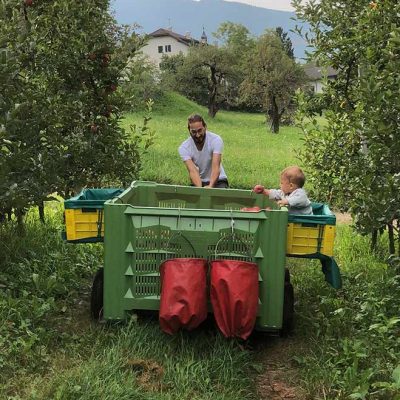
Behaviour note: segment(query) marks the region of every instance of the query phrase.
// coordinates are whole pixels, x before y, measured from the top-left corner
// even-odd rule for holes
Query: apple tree
[[[294,4],[299,19],[309,24],[311,32],[303,32],[315,50],[312,56],[320,65],[334,67],[338,72],[337,80],[327,82],[324,94],[326,124],[320,125],[303,97],[301,101],[305,147],[303,154],[304,163],[308,166],[309,177],[318,198],[331,202],[352,213],[355,218],[355,225],[361,233],[372,234],[373,246],[376,241],[376,233],[386,227],[389,233],[390,253],[395,254],[396,232],[398,241],[400,210],[400,74],[400,30],[399,26],[400,4],[397,0],[373,1],[356,0],[351,2],[328,0],[322,2],[310,1],[306,4],[296,0]]]
[[[181,65],[177,64],[177,68],[174,83],[176,89],[183,95],[208,107],[208,115],[213,119],[222,106],[229,104],[233,98],[236,85],[233,85],[237,77],[236,58],[230,50],[224,47],[219,47],[212,45],[197,45],[190,48],[188,54],[184,57]],[[174,60],[179,61],[179,59]]]
[[[120,125],[121,112],[124,106],[124,100],[118,89],[121,75],[135,48],[121,47],[127,43],[126,30],[118,27],[109,13],[109,1],[91,0],[80,2],[72,0],[55,1],[51,0],[2,0],[0,7],[0,130],[0,210],[16,209],[20,215],[30,205],[40,205],[50,193],[57,192],[67,197],[80,187],[87,186],[124,185],[138,176],[141,167],[140,156],[143,136],[126,132]]]
[[[292,104],[295,90],[301,86],[305,80],[304,74],[301,68],[287,53],[281,38],[274,32],[267,32],[259,37],[254,49],[249,54],[247,58],[246,71],[240,90],[242,101],[257,108],[266,114],[266,119],[267,125],[270,120],[270,128],[273,133],[278,133],[282,117]]]

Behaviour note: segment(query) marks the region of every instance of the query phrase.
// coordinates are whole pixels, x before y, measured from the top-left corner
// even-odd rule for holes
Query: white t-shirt
[[[198,169],[202,182],[209,182],[211,175],[212,158],[213,154],[222,154],[223,148],[223,142],[220,136],[209,131],[206,131],[206,135],[204,145],[201,151],[198,150],[194,141],[191,137],[185,140],[179,147],[179,154],[184,162],[191,159]],[[219,180],[223,179],[227,179],[224,169],[221,162],[220,169]]]

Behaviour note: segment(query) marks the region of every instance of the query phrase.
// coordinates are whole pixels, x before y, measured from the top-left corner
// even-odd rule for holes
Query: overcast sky
[[[290,5],[291,1],[292,0],[224,0],[227,1],[233,1],[235,2],[248,4],[253,6],[262,7],[270,9],[280,10],[287,11],[294,11],[293,7]]]

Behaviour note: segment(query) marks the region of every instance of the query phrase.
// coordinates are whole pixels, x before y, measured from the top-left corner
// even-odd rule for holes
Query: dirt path
[[[293,362],[293,357],[301,351],[302,343],[294,337],[288,338],[270,338],[266,337],[263,342],[261,338],[256,346],[257,358],[263,365],[263,372],[256,379],[257,392],[259,400],[306,400],[305,390],[302,390],[296,368]]]
[[[296,366],[293,361],[293,357],[301,354],[303,345],[300,339],[295,337],[283,338],[256,338],[255,349],[255,353],[257,353],[257,361],[263,365],[263,371],[256,379],[257,392],[259,400],[305,400],[308,398],[306,392],[301,388],[301,384]],[[337,224],[343,224],[350,225],[353,221],[351,215],[347,213],[335,212]]]

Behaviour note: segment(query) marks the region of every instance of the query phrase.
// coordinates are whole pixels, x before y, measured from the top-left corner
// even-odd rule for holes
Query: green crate
[[[279,210],[267,197],[258,195],[249,190],[219,189],[210,189],[156,184],[148,182],[136,182],[121,194],[104,204],[105,218],[104,318],[108,320],[123,320],[130,310],[158,310],[160,301],[160,287],[159,266],[166,259],[176,257],[202,257],[212,261],[217,256],[222,258],[247,260],[251,257],[259,266],[259,305],[256,329],[270,331],[282,329],[283,304],[285,275],[285,256],[288,214],[286,209]],[[242,207],[272,208],[258,212],[242,212]]]

